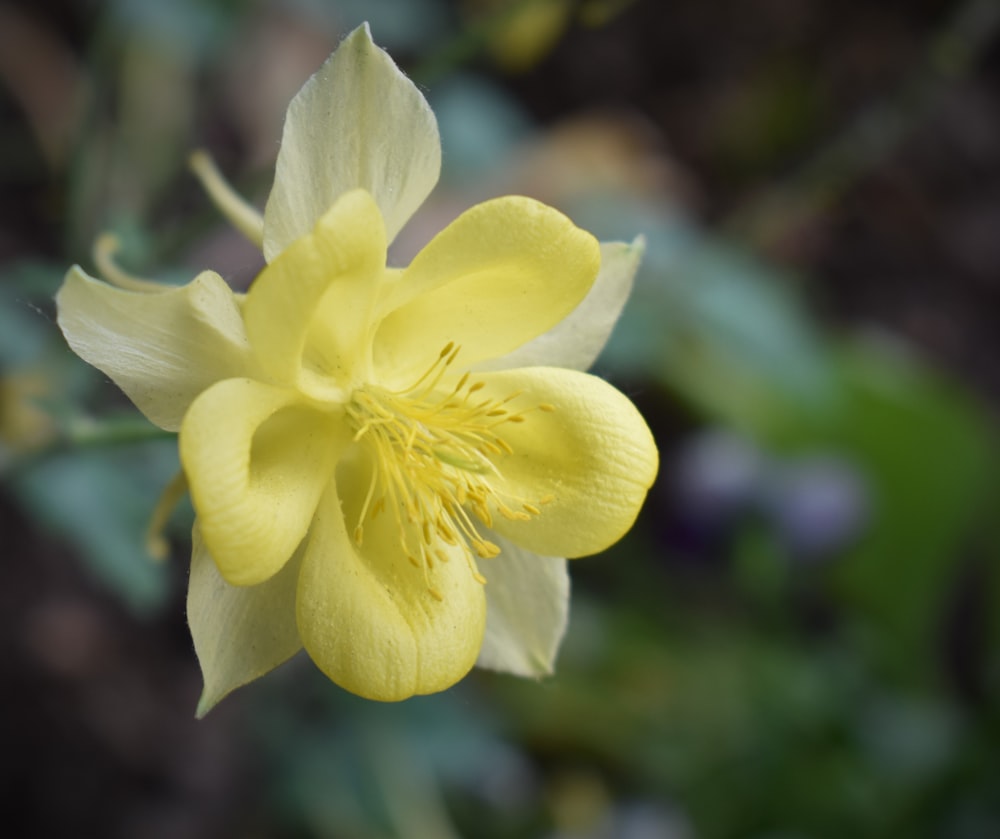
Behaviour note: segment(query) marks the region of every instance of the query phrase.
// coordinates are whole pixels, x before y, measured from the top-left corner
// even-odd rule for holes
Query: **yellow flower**
[[[302,648],[333,681],[366,698],[395,700],[448,688],[476,664],[528,676],[550,672],[566,621],[568,586],[564,559],[604,550],[631,526],[655,475],[658,457],[651,435],[634,406],[608,383],[582,372],[600,351],[627,296],[641,248],[623,243],[601,245],[557,211],[525,197],[503,197],[471,208],[434,238],[407,268],[386,268],[387,245],[436,183],[441,155],[436,123],[424,99],[362,27],[353,32],[289,105],[273,188],[262,219],[232,195],[203,158],[196,164],[213,197],[246,233],[261,243],[268,263],[244,297],[234,294],[217,275],[207,271],[184,287],[158,290],[124,277],[105,259],[108,285],[72,268],[58,297],[59,323],[73,350],[109,375],[154,423],[179,432],[180,455],[196,513],[188,615],[205,682],[199,715],[235,688],[269,671]]]

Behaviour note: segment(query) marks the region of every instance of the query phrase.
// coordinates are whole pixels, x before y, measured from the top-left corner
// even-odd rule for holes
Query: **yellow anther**
[[[454,530],[446,526],[440,519],[436,524],[436,529],[439,536],[444,542],[452,546],[457,546],[458,544],[457,536],[454,531]]]
[[[369,385],[357,390],[346,408],[358,443],[367,452],[373,473],[353,536],[360,547],[366,521],[386,509],[394,516],[400,548],[410,563],[422,573],[427,590],[436,599],[441,599],[440,590],[433,588],[431,576],[436,562],[447,562],[454,548],[462,553],[475,580],[486,582],[476,567],[476,558],[489,559],[498,556],[501,548],[481,536],[481,528],[492,526],[495,512],[517,522],[539,514],[541,501],[531,502],[498,488],[505,456],[515,453],[513,447],[494,429],[506,422],[523,423],[534,407],[519,408],[515,414],[508,405],[522,393],[509,394],[503,399],[487,397],[474,401],[469,396],[486,388],[484,380],[472,381],[467,371],[448,382],[446,374],[461,348],[449,341],[426,371],[408,387],[392,391]]]
[[[499,555],[500,549],[497,545],[491,542],[483,540],[474,545],[477,555],[483,558],[493,558]]]
[[[471,505],[473,510],[482,522],[488,527],[492,527],[493,521],[492,516],[486,504],[480,501],[477,501]]]

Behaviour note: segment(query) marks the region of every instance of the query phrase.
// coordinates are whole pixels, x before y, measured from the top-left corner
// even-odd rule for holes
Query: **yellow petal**
[[[376,334],[375,361],[382,377],[404,384],[415,374],[422,373],[449,341],[462,347],[457,362],[463,367],[507,353],[551,328],[574,309],[590,290],[600,266],[600,249],[595,239],[553,208],[524,197],[510,196],[479,204],[459,217],[424,248],[398,280],[386,305],[395,310],[386,316]]]
[[[275,180],[264,214],[264,253],[269,262],[294,241],[309,232],[318,219],[344,193],[360,187],[372,194],[383,216],[390,241],[429,194],[437,180],[440,168],[440,142],[435,118],[420,91],[399,70],[387,54],[374,45],[366,23],[349,34],[320,70],[303,86],[288,108],[277,162]]]
[[[204,541],[226,581],[234,585],[255,585],[273,576],[289,559],[305,535],[320,496],[331,479],[339,451],[348,441],[346,430],[329,416],[304,406],[298,393],[245,379],[233,379],[216,384],[194,401],[180,429],[180,454]]]
[[[196,524],[192,536],[193,544],[192,561],[187,601],[187,614],[195,649],[203,676],[204,687],[196,715],[202,717],[231,691],[267,673],[294,655],[301,647],[295,623],[295,597],[300,562],[294,559],[269,580],[256,586],[246,587],[232,586],[221,577],[201,538],[200,529]]]
[[[533,410],[519,423],[504,423],[495,430],[515,450],[513,455],[497,457],[496,463],[508,492],[539,509],[540,513],[523,520],[509,520],[501,515],[494,516],[493,529],[525,549],[542,555],[574,557],[599,552],[617,541],[632,525],[658,470],[658,455],[652,435],[636,408],[625,396],[603,380],[588,374],[565,369],[536,367],[478,375],[487,384],[482,393],[495,396],[523,391],[523,395],[511,403],[515,407],[544,405],[555,410]]]
[[[483,585],[475,581],[465,559],[452,548],[448,562],[437,562],[427,575],[406,560],[389,510],[367,525],[361,549],[347,533],[345,515],[353,530],[367,483],[356,466],[342,463],[337,482],[344,504],[343,512],[335,492],[331,490],[319,507],[304,555],[298,595],[298,628],[305,649],[325,674],[347,690],[367,698],[388,701],[444,690],[462,678],[474,665],[483,637],[485,614]]]
[[[527,677],[536,677],[552,674],[556,655],[567,625],[570,583],[565,559],[535,555],[484,528],[482,536],[500,547],[499,556],[479,564],[480,571],[486,578],[487,619],[483,644],[476,666]]]
[[[70,270],[57,296],[58,322],[71,348],[84,360],[106,373],[154,424],[171,431],[179,429],[184,414],[195,397],[219,380],[250,374],[252,359],[235,295],[218,275],[205,271],[187,285],[152,293],[119,289],[89,277],[77,265]]]
[[[319,220],[313,230],[294,242],[263,270],[249,291],[243,305],[247,332],[262,369],[277,381],[295,383],[305,390],[346,385],[362,357],[363,348],[369,344],[370,312],[378,293],[379,282],[385,267],[386,238],[379,211],[370,195],[360,189],[345,194]]]
[[[593,286],[582,302],[565,318],[548,331],[504,356],[485,362],[479,369],[499,370],[530,366],[549,366],[585,370],[592,365],[606,344],[631,292],[633,283],[644,249],[644,240],[640,237],[631,243],[615,242],[601,243],[601,267]]]

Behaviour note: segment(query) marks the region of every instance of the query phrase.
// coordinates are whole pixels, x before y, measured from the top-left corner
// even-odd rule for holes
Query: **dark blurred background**
[[[133,0],[0,3],[0,697],[0,822],[9,836],[206,837],[773,839],[1000,836],[1000,498],[996,420],[1000,390],[1000,2],[540,0],[285,0]],[[130,271],[178,283],[209,266],[240,287],[260,268],[260,256],[220,221],[185,167],[191,150],[207,147],[240,190],[263,205],[287,101],[348,30],[369,19],[374,37],[423,88],[440,121],[445,159],[441,185],[397,244],[400,260],[468,204],[509,191],[554,203],[604,239],[646,236],[647,252],[632,301],[597,369],[639,403],[660,442],[662,473],[634,532],[606,555],[574,562],[573,616],[556,676],[538,684],[478,671],[450,692],[383,706],[350,697],[299,659],[228,699],[200,723],[192,718],[201,682],[183,614],[191,509],[171,519],[172,558],[157,564],[147,555],[144,532],[161,488],[177,468],[174,442],[155,438],[112,385],[69,353],[55,325],[52,296],[72,262],[94,271],[90,245],[104,231],[117,233]]]

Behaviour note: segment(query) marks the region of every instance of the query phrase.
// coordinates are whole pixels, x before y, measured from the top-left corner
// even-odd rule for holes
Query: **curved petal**
[[[251,373],[252,359],[236,297],[218,274],[205,271],[187,285],[151,293],[120,289],[94,279],[74,265],[56,297],[59,325],[73,352],[108,375],[155,425],[175,432],[193,399],[217,381]]]
[[[261,272],[248,293],[243,305],[247,332],[262,369],[277,381],[297,384],[305,389],[315,389],[316,378],[343,383],[355,368],[367,343],[371,309],[378,295],[380,278],[385,269],[386,239],[381,217],[372,197],[362,189],[345,193],[318,221],[312,231],[295,241]]]
[[[293,656],[301,647],[295,623],[295,602],[297,578],[300,564],[298,556],[266,582],[250,587],[232,586],[222,578],[202,539],[197,523],[193,531],[192,561],[187,600],[187,617],[205,685],[195,714],[200,719],[231,691],[267,673]]]
[[[479,565],[480,570],[486,578],[487,619],[483,644],[476,666],[526,677],[539,677],[553,673],[555,659],[567,626],[570,582],[565,559],[532,554],[498,535],[483,528],[483,536],[500,547],[500,555]]]
[[[320,496],[331,479],[338,454],[349,440],[348,431],[328,415],[306,406],[298,393],[245,379],[233,379],[216,384],[194,401],[180,429],[180,454],[204,540],[223,577],[232,585],[256,585],[273,576],[287,562],[307,531]]]
[[[507,353],[553,327],[582,301],[593,284],[601,262],[598,242],[557,211],[534,200],[518,196],[507,196],[477,205],[460,216],[428,244],[401,275],[385,302],[391,308],[376,332],[374,351],[376,367],[383,378],[395,375],[400,385],[424,371],[450,341],[460,346],[459,363],[464,367]]]
[[[484,370],[498,370],[532,366],[549,366],[585,370],[591,367],[606,344],[631,292],[633,283],[645,246],[643,238],[639,237],[630,244],[621,242],[601,243],[601,267],[594,284],[582,302],[565,318],[548,331],[502,357],[490,360],[478,366]]]
[[[501,478],[495,483],[512,497],[538,507],[540,512],[526,520],[510,520],[499,515],[494,517],[493,526],[497,532],[530,551],[544,555],[575,557],[599,552],[617,541],[632,525],[658,470],[658,455],[652,435],[635,406],[610,384],[592,375],[566,369],[537,367],[478,375],[486,384],[483,395],[524,394],[510,404],[517,410],[543,405],[547,408],[526,413],[522,422],[499,425],[496,433],[513,448],[513,453],[496,461]]]
[[[439,177],[441,155],[439,134],[434,116],[418,88],[402,74],[387,54],[373,43],[366,23],[349,34],[318,72],[305,83],[288,108],[276,167],[275,181],[264,214],[264,255],[269,262],[294,241],[309,232],[323,213],[345,192],[361,187],[371,193],[382,213],[390,242],[428,195]]]
[[[363,549],[349,537],[344,520],[355,522],[367,484],[357,466],[344,463],[338,473],[337,486],[344,501],[343,511],[332,487],[320,505],[304,556],[298,595],[298,627],[305,649],[323,672],[343,688],[367,698],[388,701],[444,690],[462,678],[473,667],[482,641],[485,617],[485,600],[482,583],[476,582],[464,558],[454,552],[448,562],[437,562],[426,574],[409,563],[401,546],[395,520],[388,510],[366,525]],[[431,595],[432,586],[441,599]]]

